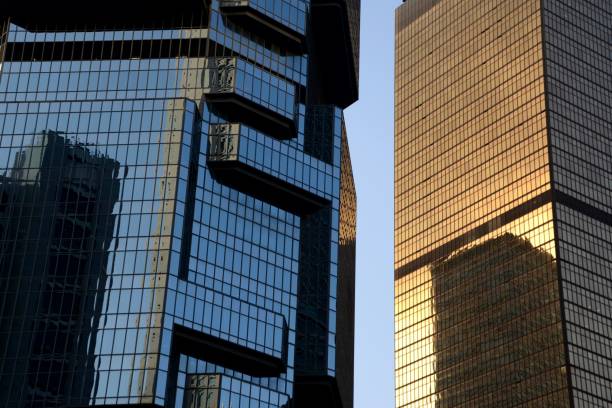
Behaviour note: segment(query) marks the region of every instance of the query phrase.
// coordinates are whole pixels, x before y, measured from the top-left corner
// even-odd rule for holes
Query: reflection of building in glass
[[[49,131],[35,138],[33,145],[16,152],[13,166],[8,175],[1,177],[0,190],[3,204],[0,213],[1,236],[0,275],[3,297],[0,333],[3,354],[1,395],[3,399],[25,396],[26,406],[62,407],[84,387],[91,388],[94,380],[93,341],[102,313],[102,298],[107,278],[107,266],[114,222],[112,212],[119,195],[118,162],[93,152],[88,146],[69,141],[55,132]],[[21,331],[21,336],[11,335]]]
[[[431,266],[432,290],[436,295],[434,299],[433,349],[435,354],[437,407],[455,407],[468,400],[477,400],[479,395],[493,392],[497,394],[496,403],[506,405],[528,401],[551,392],[550,384],[563,383],[564,379],[561,372],[555,369],[562,363],[563,350],[558,305],[559,295],[556,266],[553,257],[545,251],[533,247],[529,241],[507,233],[436,262]]]
[[[44,391],[0,393],[0,405],[11,407],[100,405],[190,407],[352,407],[353,392],[355,193],[342,109],[356,101],[358,88],[359,0],[179,1],[159,5],[139,0],[121,3],[111,0],[82,17],[66,12],[71,2],[62,1],[29,9],[15,2],[0,5],[1,32],[0,37],[0,173],[12,174],[14,156],[37,145],[39,129],[57,129],[65,140],[74,140],[117,168],[98,182],[114,187],[104,223],[105,277],[89,284],[98,317],[88,322],[90,331],[79,334],[76,345],[85,344],[86,371],[79,385],[65,375],[64,366],[40,367],[33,363],[22,369],[7,366],[7,349],[0,347],[2,382],[20,383],[21,374],[37,379],[49,372],[65,391],[60,404]],[[2,335],[19,340],[30,336],[23,327],[10,326]],[[5,241],[9,258],[18,238]],[[68,309],[76,317],[83,310]]]
[[[612,132],[610,51],[611,2],[555,0],[488,1],[416,0],[403,3],[396,12],[395,231],[396,406],[401,407],[612,407],[612,319],[611,238],[612,220],[612,147],[606,135]]]

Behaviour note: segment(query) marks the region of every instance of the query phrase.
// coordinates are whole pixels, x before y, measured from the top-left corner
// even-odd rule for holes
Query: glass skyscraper
[[[0,6],[0,406],[9,408],[111,406],[199,408],[353,407],[354,276],[356,195],[342,110],[358,99],[359,0],[178,0],[171,2],[124,1],[84,2],[4,1]]]
[[[395,136],[395,351],[396,406],[404,408],[429,407],[612,407],[612,147],[612,41],[612,2],[599,0],[407,0],[396,11]]]

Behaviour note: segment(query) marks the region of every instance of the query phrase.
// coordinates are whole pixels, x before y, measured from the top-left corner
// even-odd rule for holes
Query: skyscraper
[[[102,296],[107,280],[106,266],[108,262],[113,218],[112,209],[118,198],[119,184],[117,178],[118,162],[92,152],[84,145],[71,142],[55,132],[46,131],[33,139],[33,145],[15,154],[15,160],[9,174],[1,179],[0,190],[4,203],[0,217],[2,244],[0,263],[3,297],[1,337],[5,354],[3,360],[4,369],[13,373],[11,381],[7,378],[0,391],[3,400],[19,399],[20,388],[17,384],[24,384],[32,394],[48,396],[48,405],[61,406],[71,393],[61,375],[67,373],[74,374],[75,390],[81,386],[91,387],[93,379],[93,350],[102,312]],[[36,401],[27,401],[26,406],[37,406]]]
[[[396,407],[606,407],[612,405],[612,194],[611,96],[612,4],[606,1],[533,0],[493,1],[408,0],[396,11],[395,164],[395,275]]]
[[[360,1],[278,0],[180,0],[172,2],[118,1],[87,3],[64,0],[56,2],[4,2],[0,7],[0,345],[0,405],[11,408],[109,406],[208,408],[353,407],[354,276],[356,195],[342,110],[357,99]]]

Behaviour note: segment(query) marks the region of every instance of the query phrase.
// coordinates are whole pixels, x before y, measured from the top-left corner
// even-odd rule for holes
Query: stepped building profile
[[[5,1],[0,5],[0,406],[9,408],[110,407],[245,408],[353,407],[353,383],[355,222],[356,198],[343,110],[357,99],[360,0],[240,0],[112,1],[94,3],[62,0],[29,2]]]

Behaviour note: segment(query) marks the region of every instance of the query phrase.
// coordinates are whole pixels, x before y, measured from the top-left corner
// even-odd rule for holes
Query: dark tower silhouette
[[[92,389],[94,377],[93,350],[95,346],[95,332],[102,314],[102,296],[105,288],[114,221],[113,208],[118,199],[118,163],[77,142],[72,142],[54,131],[46,131],[34,139],[33,145],[16,152],[12,169],[0,182],[2,239],[0,262],[3,296],[1,309],[2,323],[1,329],[2,365],[2,400],[8,395],[22,400],[27,407],[52,406],[62,407],[75,396]]]
[[[497,396],[494,400],[478,402],[479,407],[523,403],[555,391],[556,384],[564,382],[563,372],[555,369],[562,363],[563,337],[560,327],[559,294],[556,262],[552,255],[533,246],[528,240],[507,233],[490,239],[434,263],[431,267],[435,317],[433,342],[436,372],[436,391],[440,396],[435,405],[441,408],[454,407],[481,394],[493,391]]]

